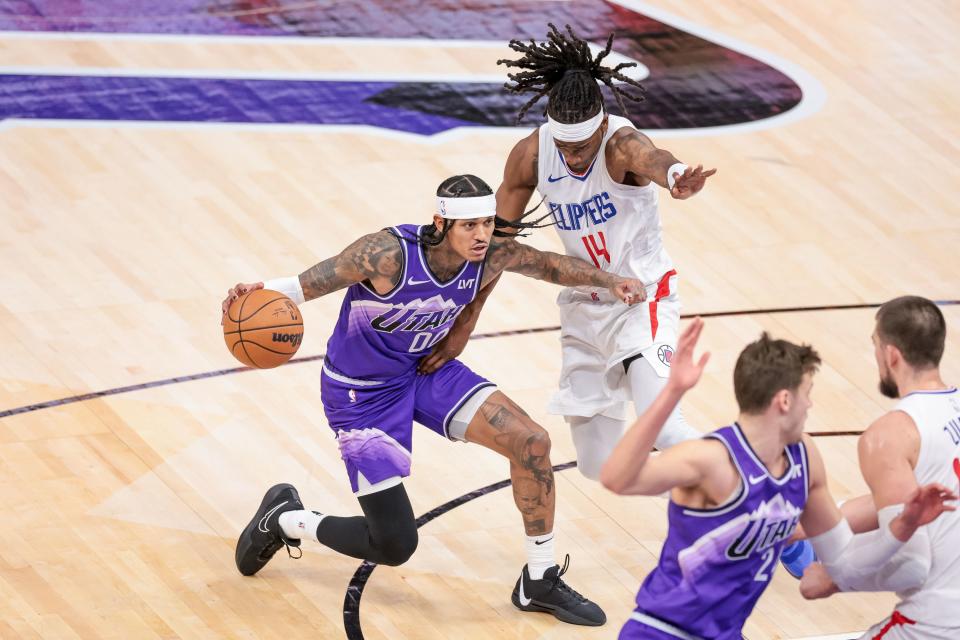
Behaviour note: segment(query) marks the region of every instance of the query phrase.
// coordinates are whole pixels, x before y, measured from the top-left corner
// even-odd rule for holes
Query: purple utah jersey
[[[423,248],[415,239],[421,231],[421,225],[405,224],[387,230],[398,237],[402,250],[403,269],[397,285],[385,295],[378,294],[366,282],[354,284],[347,289],[336,326],[327,346],[327,364],[337,373],[359,380],[385,380],[398,377],[410,371],[424,354],[447,334],[464,306],[473,300],[480,286],[484,262],[466,262],[459,273],[445,283],[440,283],[428,267]]]
[[[694,509],[678,505],[671,500],[668,507],[669,530],[658,565],[645,579],[636,597],[637,607],[621,633],[620,639],[660,637],[699,638],[715,640],[740,639],[743,625],[770,581],[786,541],[796,528],[808,497],[808,470],[806,450],[802,442],[786,446],[789,467],[781,478],[773,478],[751,448],[737,423],[705,436],[720,440],[727,448],[741,478],[741,484],[736,494],[724,504],[712,509]]]

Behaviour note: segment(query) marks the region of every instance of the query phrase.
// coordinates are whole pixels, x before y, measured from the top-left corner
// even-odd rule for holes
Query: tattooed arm
[[[386,293],[395,286],[402,272],[402,251],[399,239],[386,230],[361,237],[336,256],[326,259],[300,274],[298,280],[305,302],[365,280],[379,293]],[[222,303],[222,313],[224,318],[231,303],[239,297],[253,290],[263,288],[264,282],[251,283],[239,283],[229,290],[227,296]],[[289,295],[293,296],[298,281],[290,278],[279,281],[293,280]]]
[[[662,187],[669,189],[672,196],[677,199],[686,199],[699,192],[703,187],[707,178],[716,173],[716,169],[704,170],[702,166],[685,168],[671,152],[656,147],[649,137],[634,128],[624,127],[613,135],[605,150],[608,167],[611,176],[619,183],[645,185],[651,180]],[[673,176],[667,175],[671,169],[675,170]]]
[[[590,286],[607,289],[626,304],[633,304],[643,301],[646,297],[645,286],[640,280],[622,277],[601,270],[577,258],[550,252],[541,251],[512,239],[494,238],[487,253],[483,287],[503,271],[510,271],[544,281],[567,286]]]
[[[368,280],[378,293],[386,293],[396,285],[403,267],[400,240],[388,231],[382,231],[361,237],[336,256],[326,259],[300,274],[299,279],[306,301],[313,299],[362,281]]]

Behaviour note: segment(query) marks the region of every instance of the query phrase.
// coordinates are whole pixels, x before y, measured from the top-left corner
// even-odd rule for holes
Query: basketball
[[[285,363],[291,359],[301,344],[303,333],[302,317],[295,303],[282,293],[264,289],[257,289],[241,296],[230,305],[223,325],[224,337],[228,349],[239,361],[248,366],[261,369],[273,368]]]

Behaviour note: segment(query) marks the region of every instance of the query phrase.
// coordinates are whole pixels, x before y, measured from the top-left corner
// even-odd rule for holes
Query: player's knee
[[[418,545],[418,535],[415,528],[411,531],[397,532],[382,544],[380,548],[380,556],[377,560],[378,564],[384,564],[390,566],[398,566],[403,564],[410,559],[416,550]]]
[[[549,464],[549,456],[552,445],[549,433],[539,425],[533,424],[529,426],[529,432],[526,439],[525,446],[521,454],[521,458],[531,458],[544,461],[544,463]]]
[[[662,451],[682,442],[699,438],[703,435],[688,424],[680,411],[678,406],[668,419],[664,425],[654,444],[655,448]]]
[[[577,468],[582,475],[590,480],[599,481],[601,470],[603,466],[604,460],[599,459],[586,455],[578,455],[577,464]]]

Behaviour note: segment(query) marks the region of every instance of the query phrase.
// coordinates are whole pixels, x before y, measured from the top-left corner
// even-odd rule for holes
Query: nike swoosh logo
[[[544,544],[553,540],[553,537],[550,538],[550,539],[542,541],[534,541],[534,544],[538,546]]]
[[[760,477],[755,477],[751,475],[749,479],[750,484],[757,484],[765,479],[765,475],[758,476]]]
[[[414,285],[425,284],[431,282],[428,280],[414,280],[413,278],[409,278],[408,281],[408,285]]]
[[[532,601],[532,599],[525,596],[524,589],[524,584],[523,576],[521,576],[520,583],[519,599],[520,603],[524,606],[528,606]]]
[[[559,181],[569,176],[564,175],[556,178],[555,178],[551,175],[549,175],[548,178],[548,182],[552,183],[555,182]]]
[[[287,504],[288,500],[277,505],[265,514],[265,516],[259,521],[258,526],[258,530],[265,533],[270,533],[270,530],[266,526],[266,522],[272,515],[274,513],[283,506]]]

